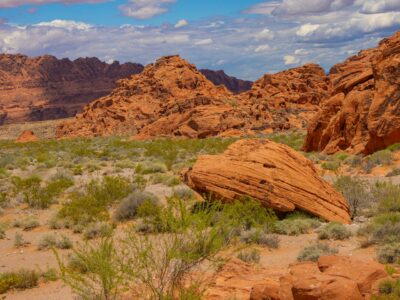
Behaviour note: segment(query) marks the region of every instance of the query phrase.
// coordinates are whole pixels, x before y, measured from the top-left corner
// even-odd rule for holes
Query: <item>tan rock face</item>
[[[77,112],[81,112],[84,105],[111,92],[115,86],[118,79],[125,78],[142,71],[143,65],[129,63],[121,65],[117,62],[107,64],[95,58],[82,58],[72,61],[65,59],[60,60],[52,56],[44,56],[32,58],[22,55],[0,54],[0,124],[54,119],[74,116]]]
[[[350,223],[349,209],[346,200],[331,186],[319,177],[317,172],[310,161],[297,152],[286,146],[267,140],[248,139],[235,142],[222,155],[208,155],[200,156],[194,166],[183,175],[184,179],[192,188],[201,193],[211,193],[216,197],[226,201],[232,201],[246,195],[250,196],[259,201],[265,206],[281,212],[290,212],[296,209],[306,211],[329,221],[335,221],[346,223]]]
[[[259,284],[254,286],[251,294],[251,300],[262,300],[266,299],[283,300],[293,300],[314,299],[323,300],[370,299],[371,295],[377,294],[377,287],[380,280],[388,277],[383,265],[373,261],[368,261],[356,259],[351,257],[330,256],[321,257],[317,263],[311,262],[304,262],[291,265],[288,274],[280,278],[278,282],[272,282],[267,277],[264,284]]]
[[[393,36],[382,41],[377,48],[362,51],[357,55],[332,68],[330,76],[332,80],[334,92],[331,98],[323,103],[321,110],[310,123],[304,147],[305,151],[323,151],[330,154],[340,151],[356,154],[360,153],[367,154],[383,149],[392,144],[400,141],[400,31]]]
[[[22,143],[38,141],[38,139],[34,133],[35,132],[28,130],[24,130],[16,140],[16,143]]]
[[[75,120],[61,125],[57,133],[58,138],[76,136],[98,136],[116,134],[132,134],[136,140],[162,136],[201,138],[219,135],[225,136],[251,134],[271,129],[286,129],[303,127],[304,116],[309,114],[304,110],[292,110],[292,107],[309,106],[311,111],[315,113],[321,98],[325,98],[330,85],[318,66],[311,65],[289,71],[258,82],[250,92],[234,95],[223,86],[216,86],[193,66],[178,56],[161,57],[155,64],[148,65],[142,73],[125,80],[120,81],[118,87],[109,95],[93,102],[86,106],[82,114],[78,114]],[[270,108],[268,102],[273,93],[282,105],[287,100],[287,107],[275,114],[274,105]]]

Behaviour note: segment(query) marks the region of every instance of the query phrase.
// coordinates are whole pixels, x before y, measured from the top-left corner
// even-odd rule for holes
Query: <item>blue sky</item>
[[[224,69],[227,73],[246,79],[254,80],[266,73],[271,73],[310,62],[320,63],[325,69],[362,49],[374,46],[384,37],[400,29],[400,0],[198,0],[0,0],[0,51],[8,53],[21,53],[33,56],[47,54],[74,59],[83,56],[95,56],[107,62],[118,60],[122,62],[131,61],[147,64],[164,55],[179,54],[201,68]]]

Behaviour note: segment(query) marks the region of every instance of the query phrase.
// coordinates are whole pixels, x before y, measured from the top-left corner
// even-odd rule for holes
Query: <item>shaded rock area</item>
[[[370,299],[371,295],[376,295],[378,292],[378,284],[382,279],[389,278],[383,265],[371,260],[362,260],[346,256],[325,256],[319,258],[318,262],[308,262],[296,263],[290,266],[287,274],[281,277],[277,280],[272,278],[266,278],[264,283],[255,285],[252,290],[250,300],[301,300],[306,299],[341,300],[348,299],[357,300]]]
[[[250,196],[259,201],[265,206],[280,212],[290,212],[298,209],[330,221],[335,221],[343,223],[350,223],[349,208],[346,200],[329,184],[320,178],[311,161],[287,146],[267,140],[251,139],[246,139],[235,142],[222,155],[206,155],[200,156],[194,166],[183,175],[184,181],[192,188],[201,193],[210,193],[216,198],[229,202],[244,196]]]
[[[344,62],[333,66],[330,72],[333,88],[332,96],[322,104],[321,111],[311,120],[304,146],[304,151],[323,151],[329,154],[344,151],[353,154],[369,154],[385,148],[390,145],[400,141],[400,31],[394,35],[381,41],[378,47],[362,51],[357,55],[349,58]]]
[[[239,93],[247,91],[251,89],[253,82],[251,81],[242,80],[228,75],[222,70],[214,71],[215,70],[203,69],[198,70],[209,80],[215,85],[223,85],[229,90],[234,93]]]
[[[26,130],[22,132],[16,140],[16,143],[22,143],[38,141],[39,140],[37,136],[35,135],[33,131],[27,130]]]
[[[81,112],[84,105],[111,92],[115,88],[117,80],[139,73],[143,70],[143,66],[139,64],[129,63],[122,64],[115,62],[108,64],[96,58],[79,58],[73,61],[66,59],[61,59],[48,55],[37,57],[28,57],[24,55],[0,54],[0,125],[5,124],[56,119],[74,116],[77,112]]]

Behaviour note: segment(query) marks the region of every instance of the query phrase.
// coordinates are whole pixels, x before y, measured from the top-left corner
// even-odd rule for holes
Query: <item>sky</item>
[[[96,57],[104,61],[136,62],[148,64],[165,55],[179,54],[200,68],[223,69],[229,74],[244,79],[255,80],[266,73],[272,73],[311,62],[318,63],[326,69],[363,49],[376,46],[381,39],[400,30],[400,0],[194,0],[0,0],[0,51],[4,53],[20,53],[32,56],[48,54],[61,58]]]

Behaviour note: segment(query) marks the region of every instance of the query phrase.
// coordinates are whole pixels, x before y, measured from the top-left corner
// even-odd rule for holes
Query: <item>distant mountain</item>
[[[116,81],[141,72],[143,68],[141,64],[129,63],[121,64],[117,61],[110,64],[103,62],[96,58],[79,58],[73,61],[66,59],[59,59],[48,55],[32,58],[22,55],[0,54],[0,124],[54,119],[74,116],[77,112],[81,112],[84,106],[94,100],[110,93],[116,86]]]
[[[207,69],[202,69],[200,70],[199,70],[205,77],[216,85],[225,85],[228,89],[234,93],[239,93],[250,90],[252,86],[253,82],[249,81],[242,80],[228,75],[222,70],[215,71]]]

